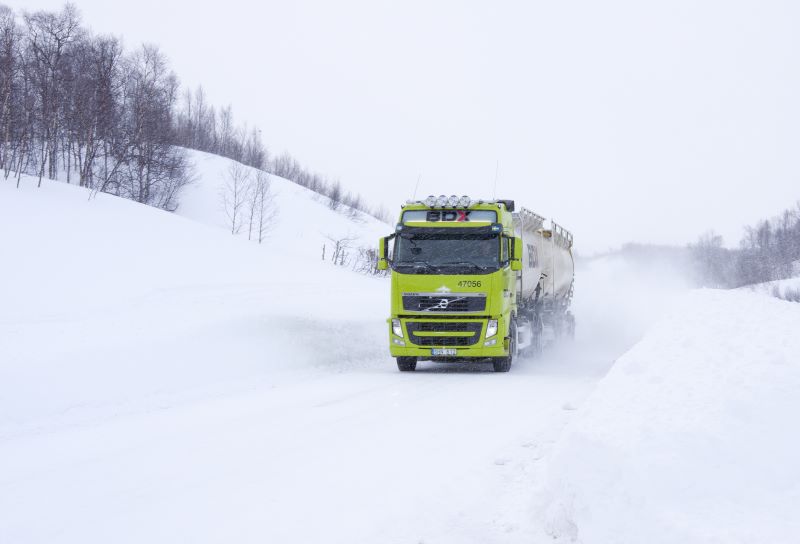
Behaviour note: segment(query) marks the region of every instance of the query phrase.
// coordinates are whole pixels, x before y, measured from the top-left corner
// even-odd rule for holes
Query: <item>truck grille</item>
[[[402,298],[404,310],[416,312],[480,312],[485,311],[486,305],[486,296],[483,294],[467,293],[463,294],[448,294],[444,295],[432,294],[404,294]]]
[[[450,347],[463,346],[470,346],[478,343],[483,326],[483,322],[424,322],[406,321],[406,328],[408,332],[410,342],[417,345],[429,347],[434,346]],[[471,336],[447,336],[446,333],[471,333]],[[428,336],[421,336],[416,333],[443,333],[442,335]]]

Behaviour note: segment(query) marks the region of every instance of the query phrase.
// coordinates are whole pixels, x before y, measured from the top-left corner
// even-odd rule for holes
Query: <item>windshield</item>
[[[397,237],[394,250],[394,267],[403,272],[432,273],[483,273],[498,270],[500,262],[499,235],[480,233],[471,234],[462,232],[449,234],[443,233],[428,234],[424,233],[404,234]]]

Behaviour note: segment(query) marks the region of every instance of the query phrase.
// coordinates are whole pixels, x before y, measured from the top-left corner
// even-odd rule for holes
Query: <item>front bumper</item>
[[[403,334],[402,338],[392,332],[392,319],[387,320],[390,345],[390,352],[393,357],[415,357],[419,359],[428,360],[481,359],[508,356],[508,341],[506,337],[507,325],[502,317],[461,317],[455,318],[395,317],[400,320]],[[485,337],[489,319],[498,319],[497,333],[489,338]],[[433,349],[455,349],[455,355],[433,355]]]

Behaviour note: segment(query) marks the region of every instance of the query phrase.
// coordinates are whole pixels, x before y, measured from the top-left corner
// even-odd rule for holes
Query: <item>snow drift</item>
[[[564,540],[586,543],[765,542],[786,544],[800,540],[800,523],[795,510],[800,501],[800,439],[794,431],[800,407],[800,305],[746,292],[701,290],[683,298],[676,310],[653,327],[642,341],[617,361],[561,438],[552,455],[545,502],[544,523],[549,534]]]

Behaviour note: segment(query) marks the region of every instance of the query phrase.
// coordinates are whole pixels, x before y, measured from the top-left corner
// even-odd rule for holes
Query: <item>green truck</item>
[[[516,210],[513,200],[473,200],[468,197],[441,196],[404,204],[394,234],[380,239],[378,269],[391,271],[391,315],[388,321],[390,351],[401,371],[414,371],[419,360],[443,362],[491,362],[496,372],[507,372],[518,354],[538,354],[546,345],[564,336],[574,337],[575,321],[570,309],[574,288],[573,238],[571,233],[553,222],[546,229],[544,217],[525,209]]]

